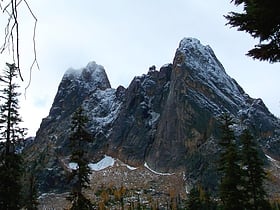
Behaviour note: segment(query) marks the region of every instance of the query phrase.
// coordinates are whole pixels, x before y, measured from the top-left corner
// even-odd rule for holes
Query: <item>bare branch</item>
[[[11,36],[10,31],[10,26],[12,18],[12,15],[6,10],[2,10],[4,11],[8,14],[9,18],[8,17],[8,21],[6,25],[5,30],[4,43],[0,49],[1,49],[1,52],[0,53],[3,53],[6,48],[9,48],[9,41]]]
[[[4,7],[3,12],[6,12],[8,7],[11,5],[11,2],[9,3]]]
[[[30,14],[34,20],[33,35],[33,49],[34,59],[30,67],[30,72],[29,81],[27,86],[26,89],[30,86],[31,78],[31,72],[35,65],[40,70],[37,58],[36,47],[36,40],[35,42],[36,35],[37,21],[38,21],[31,8],[27,1],[28,0],[10,0],[6,5],[3,0],[1,0],[0,3],[0,7],[1,11],[5,14],[7,14],[8,20],[5,28],[4,39],[3,45],[0,48],[0,54],[1,54],[6,50],[10,51],[11,48],[12,52],[12,55],[14,63],[16,63],[20,78],[23,80],[20,67],[20,54],[19,50],[20,42],[19,36],[20,34],[18,20],[18,10],[20,5],[24,2],[24,3],[27,7]]]
[[[19,27],[17,19],[18,20],[17,6],[18,8],[17,0],[13,0],[11,1],[12,9],[12,13],[14,21],[13,27],[11,31],[16,30],[16,50],[17,64],[19,75],[22,81],[23,81],[23,78],[20,70],[20,66],[19,51]],[[14,44],[14,41],[13,42]],[[14,48],[14,45],[13,46]],[[14,50],[13,51],[14,53]]]
[[[33,17],[33,18],[35,21],[33,31],[33,49],[34,59],[30,68],[29,73],[29,80],[27,85],[25,89],[25,98],[26,96],[26,91],[29,87],[31,83],[32,77],[32,70],[35,64],[36,64],[37,68],[40,70],[40,69],[37,58],[36,45],[36,39],[35,41],[36,35],[37,21],[38,21],[36,17],[30,7],[27,1],[25,0],[24,1],[30,13]]]

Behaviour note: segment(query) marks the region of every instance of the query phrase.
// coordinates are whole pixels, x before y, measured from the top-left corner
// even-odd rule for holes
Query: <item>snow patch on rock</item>
[[[74,162],[70,162],[68,165],[68,168],[72,170],[77,170],[78,168],[78,164]]]
[[[152,172],[157,175],[169,176],[174,174],[172,173],[164,173],[158,172],[150,168],[146,162],[144,163],[144,167],[145,167]]]
[[[104,158],[99,161],[96,163],[92,163],[88,164],[90,170],[95,171],[100,171],[110,167],[115,166],[113,165],[119,166],[119,165],[127,168],[132,171],[132,170],[136,170],[137,168],[124,163],[119,160],[107,155],[104,155]],[[77,163],[73,162],[71,162],[68,164],[68,168],[72,170],[77,170],[79,168]],[[120,164],[116,163],[119,162]]]
[[[265,155],[272,164],[276,166],[276,168],[280,169],[280,166],[279,161],[276,160],[269,156],[270,155],[265,154]]]
[[[98,171],[102,170],[106,168],[111,167],[115,164],[115,159],[109,156],[105,155],[103,159],[96,163],[90,163],[89,166],[91,170]]]
[[[122,163],[120,165],[124,167],[125,167],[131,171],[138,169],[137,167],[134,167],[124,163],[120,161]]]

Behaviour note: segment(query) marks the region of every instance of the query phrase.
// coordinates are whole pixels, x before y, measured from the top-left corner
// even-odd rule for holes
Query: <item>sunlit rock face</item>
[[[41,191],[65,190],[67,186],[67,175],[69,171],[67,164],[69,153],[68,141],[70,132],[71,115],[79,106],[83,106],[90,120],[88,127],[94,140],[85,147],[89,158],[95,161],[107,154],[135,167],[143,166],[147,164],[154,170],[163,173],[184,173],[184,178],[189,185],[198,181],[211,189],[215,190],[217,183],[217,159],[219,151],[217,142],[219,138],[219,117],[222,113],[229,112],[235,119],[234,129],[238,135],[245,127],[250,128],[255,136],[264,152],[276,159],[280,159],[279,144],[279,120],[271,114],[264,104],[261,99],[253,99],[228,75],[210,47],[202,45],[199,40],[192,38],[183,38],[179,45],[172,64],[167,64],[158,69],[151,67],[147,74],[135,77],[127,88],[121,86],[116,89],[111,88],[109,81],[103,67],[93,62],[89,63],[86,67],[79,70],[69,69],[62,79],[48,117],[43,120],[33,143],[25,150],[26,158],[33,162],[34,168],[40,180],[46,180],[40,183]]]

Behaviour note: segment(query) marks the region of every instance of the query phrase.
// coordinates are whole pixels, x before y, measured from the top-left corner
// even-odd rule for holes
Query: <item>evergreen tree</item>
[[[3,104],[1,104],[0,113],[0,140],[3,146],[0,150],[1,154],[0,155],[0,209],[6,210],[9,209],[20,209],[21,195],[20,193],[21,189],[22,166],[23,162],[21,156],[16,151],[16,147],[24,138],[25,129],[19,127],[19,123],[22,121],[19,114],[18,96],[20,95],[16,90],[19,86],[14,83],[14,80],[17,76],[17,67],[13,64],[7,64],[8,68],[4,70],[4,73],[1,79],[4,88],[0,92],[1,101],[3,101]]]
[[[228,21],[228,24],[234,27],[237,27],[238,30],[247,32],[253,37],[259,39],[259,43],[252,49],[247,54],[255,59],[264,60],[272,62],[280,62],[280,0],[249,0],[251,1],[243,0],[231,0],[236,5],[244,5],[244,13],[232,12],[225,16]]]
[[[220,157],[219,172],[220,170],[221,179],[219,189],[220,198],[223,204],[224,210],[238,210],[243,209],[243,199],[241,183],[242,171],[240,165],[240,159],[238,153],[237,147],[236,145],[234,132],[231,127],[233,124],[233,120],[227,113],[221,117],[222,123],[221,128],[222,132],[222,136],[219,143],[221,147]]]
[[[209,193],[200,186],[197,186],[193,187],[188,195],[187,201],[186,204],[186,209],[191,210],[213,210],[217,209],[217,207],[215,203],[211,199]]]
[[[31,210],[37,210],[38,208],[38,204],[39,204],[38,200],[38,196],[37,187],[36,179],[33,173],[32,172],[28,175],[27,180],[28,178],[27,183],[29,185],[27,191],[27,196],[26,194],[24,205],[26,209]]]
[[[74,114],[72,118],[72,125],[71,130],[72,132],[70,136],[70,145],[72,153],[70,159],[70,161],[77,164],[76,169],[73,169],[71,178],[73,183],[72,191],[70,195],[69,199],[73,204],[71,208],[72,210],[81,209],[87,210],[88,209],[92,209],[92,205],[89,199],[88,199],[83,195],[82,190],[88,187],[89,183],[90,183],[89,176],[91,172],[88,165],[90,161],[86,157],[84,148],[86,142],[92,141],[91,135],[87,131],[85,127],[88,121],[87,116],[83,114],[83,109],[79,108]]]
[[[0,91],[0,98],[4,101],[0,109],[0,141],[5,141],[5,155],[15,153],[15,146],[19,144],[24,138],[25,130],[18,125],[22,120],[20,116],[18,110],[19,110],[18,97],[21,95],[15,90],[20,87],[14,83],[14,79],[17,78],[17,69],[15,64],[8,64],[7,62],[8,69],[4,70],[4,76],[2,76],[1,81],[4,85],[4,89]]]
[[[252,210],[270,210],[270,205],[266,198],[266,193],[264,189],[263,183],[266,178],[266,174],[263,168],[264,164],[259,155],[256,142],[254,141],[253,137],[247,129],[242,132],[240,138],[242,145],[241,150],[242,166],[244,173],[243,172],[244,186],[244,198],[246,198],[246,208]]]
[[[0,158],[1,159],[0,166],[0,208],[1,210],[20,209],[22,200],[21,197],[21,191],[22,185],[21,187],[22,167],[21,169],[22,160],[21,156],[18,154],[14,154],[10,153],[12,154],[4,155],[2,154]]]
[[[193,187],[190,191],[189,196],[188,194],[187,205],[187,209],[189,210],[193,210],[202,209],[202,202],[200,198],[200,192],[198,187]]]

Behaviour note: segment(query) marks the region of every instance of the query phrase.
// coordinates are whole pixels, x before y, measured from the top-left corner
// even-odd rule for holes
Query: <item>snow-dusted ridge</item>
[[[230,104],[236,107],[241,105],[239,104],[243,104],[247,97],[242,89],[226,72],[224,68],[215,55],[213,49],[208,45],[204,46],[198,39],[192,38],[185,38],[181,40],[177,51],[183,54],[185,58],[184,65],[186,65],[190,71],[196,72],[192,74],[194,81],[199,81],[207,87],[218,95]],[[205,101],[204,96],[201,96],[196,99],[203,101],[201,102],[206,104],[204,106],[210,106],[212,105]]]
[[[117,118],[121,105],[121,103],[117,98],[115,89],[107,88],[109,89],[103,90],[98,90],[93,93],[92,94],[90,99],[86,100],[83,104],[84,109],[88,112],[88,117],[92,120],[92,124],[90,129],[94,132],[102,131],[107,129],[105,127],[109,125]],[[109,135],[109,131],[108,133],[105,135]]]
[[[111,87],[104,67],[103,66],[98,64],[94,61],[90,61],[86,66],[87,67],[79,68],[80,69],[69,68],[65,73],[62,80],[69,79],[73,81],[77,81],[79,85],[86,87],[84,88],[92,89],[99,87],[102,89],[107,89],[105,88]]]
[[[86,70],[86,71],[90,71],[92,73],[96,72],[97,75],[99,73],[105,71],[104,67],[102,65],[98,65],[95,61],[93,61],[89,62],[86,66],[87,67],[76,69],[75,69],[71,67],[65,72],[64,76],[72,76],[70,75],[78,77],[81,76],[82,72]]]

